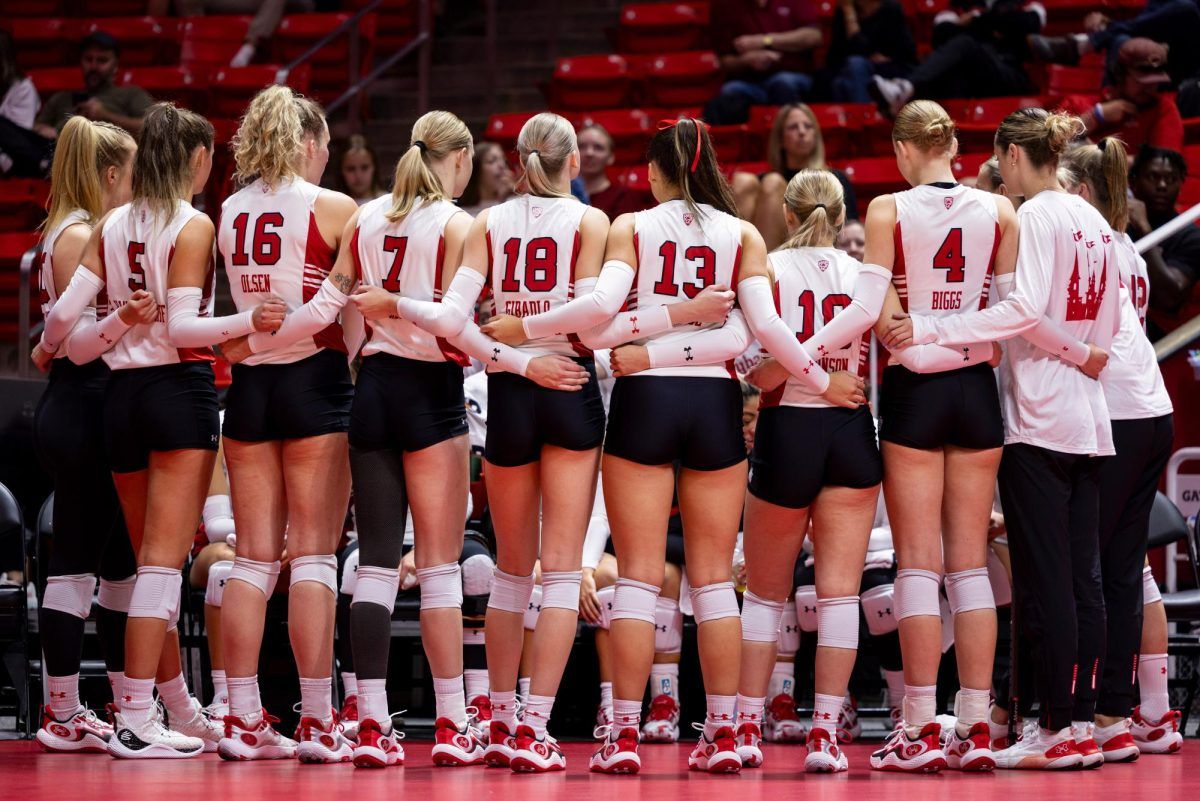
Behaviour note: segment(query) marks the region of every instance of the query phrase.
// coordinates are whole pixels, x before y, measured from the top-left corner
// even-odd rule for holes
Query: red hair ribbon
[[[698,167],[701,151],[701,140],[700,129],[709,130],[709,124],[695,118],[660,119],[658,126],[658,130],[663,130],[674,127],[684,119],[689,119],[696,127],[696,146],[694,155],[690,167],[690,172],[695,173]]]

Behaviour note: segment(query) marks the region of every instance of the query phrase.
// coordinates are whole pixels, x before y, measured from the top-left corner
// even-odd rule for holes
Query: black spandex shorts
[[[681,515],[677,513],[669,518],[668,523],[666,545],[666,562],[681,567],[685,566],[685,548]],[[611,537],[606,541],[605,552],[616,557],[615,549]]]
[[[212,367],[206,362],[183,363],[112,371],[105,393],[104,408],[105,443],[112,472],[121,473],[140,471],[149,467],[150,453],[187,449],[218,450],[220,431],[219,411]]]
[[[756,428],[749,491],[761,500],[783,507],[798,509],[810,506],[824,486],[836,486],[864,489],[878,485],[882,479],[882,462],[876,440],[873,421],[867,406],[856,409],[776,406],[761,410]]]
[[[956,370],[920,375],[896,364],[885,369],[881,391],[881,440],[916,449],[934,449],[948,445],[971,449],[986,449],[1003,447],[1004,433],[996,380],[992,369],[986,362]]]
[[[612,395],[605,453],[645,465],[667,465],[677,462],[685,469],[708,471],[728,468],[746,459],[745,446],[741,428],[742,398],[740,386],[736,380],[711,377],[632,376],[617,378]]]
[[[410,452],[420,450],[467,433],[462,367],[450,361],[436,362],[415,360],[377,352],[364,358],[356,383],[349,430],[350,446],[361,451],[392,449]]]
[[[307,358],[287,364],[233,365],[232,382],[227,394],[223,433],[228,438],[244,442],[257,442],[298,439],[348,431],[351,405],[354,393],[345,354],[331,349],[325,349]]]
[[[575,451],[587,451],[603,443],[605,418],[593,358],[576,358],[576,363],[588,370],[589,380],[579,391],[563,391],[545,388],[522,376],[504,372],[488,374],[488,425],[485,446],[485,457],[489,463],[502,467],[520,466],[540,460],[542,446],[553,446]]]

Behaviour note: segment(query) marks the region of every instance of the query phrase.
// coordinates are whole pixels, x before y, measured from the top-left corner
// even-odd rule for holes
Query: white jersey
[[[580,243],[580,222],[589,207],[572,198],[555,198],[521,195],[488,209],[487,234],[491,291],[495,301],[495,313],[523,317],[536,315],[564,305],[573,298],[576,266]],[[578,342],[576,334],[546,336],[526,343],[519,348],[540,355],[558,354],[573,357],[589,355],[591,351]]]
[[[833,247],[803,247],[772,252],[769,257],[774,274],[776,303],[780,316],[795,333],[800,342],[806,342],[845,308],[851,305],[855,285],[862,264],[847,254]],[[818,361],[826,372],[846,371],[865,377],[870,330],[862,335],[831,350]],[[804,407],[829,407],[833,405],[818,394],[812,392],[792,375],[784,384],[762,396],[761,407],[782,405]]]
[[[53,252],[60,236],[70,226],[88,221],[88,214],[81,209],[75,209],[65,216],[55,227],[43,234],[38,255],[39,302],[44,319],[48,317],[53,306],[57,302],[58,294],[54,279],[53,264]],[[102,313],[102,300],[106,297],[102,292],[96,302],[98,313]],[[54,358],[66,357],[67,348],[59,348]]]
[[[114,313],[129,300],[134,290],[143,289],[152,295],[159,306],[154,323],[134,326],[102,357],[112,370],[157,366],[185,362],[214,360],[212,348],[177,348],[170,344],[166,319],[169,266],[179,234],[187,223],[202,213],[180,199],[170,219],[157,219],[145,204],[136,202],[119,207],[110,214],[104,223],[100,245],[108,302],[107,313]],[[215,283],[215,266],[211,260],[203,288],[199,316],[212,317],[212,302]]]
[[[445,243],[444,232],[449,219],[462,211],[450,201],[418,202],[400,222],[390,222],[385,215],[393,205],[392,197],[387,195],[363,205],[350,246],[359,278],[364,285],[381,287],[397,295],[421,301],[441,300]],[[470,359],[447,343],[407,320],[390,318],[373,321],[363,356],[381,352],[409,359],[434,362],[451,360],[465,366]]]
[[[322,188],[298,178],[283,180],[274,190],[258,180],[229,197],[223,204],[217,234],[217,244],[225,265],[233,300],[239,312],[253,309],[273,294],[285,302],[290,313],[315,296],[332,268],[336,253],[323,239],[316,222],[315,205]],[[291,363],[312,356],[324,347],[346,351],[340,324],[336,322],[314,337],[302,339],[286,347],[254,353],[243,362],[248,365]]]
[[[741,220],[705,204],[699,205],[700,217],[696,215],[683,200],[671,200],[645,211],[635,213],[636,276],[628,308],[634,310],[678,303],[692,299],[708,286],[723,284],[736,289],[741,256]],[[737,378],[732,360],[722,364],[645,369],[640,375]],[[718,324],[681,326],[651,337],[636,340],[637,344],[666,343],[686,339],[697,330],[721,328]]]
[[[1153,347],[1145,333],[1145,323],[1149,292],[1149,281],[1146,263],[1127,234],[1116,233],[1115,240],[1120,278],[1119,308],[1120,328],[1113,340],[1108,365],[1100,377],[1112,419],[1139,419],[1163,416],[1174,410],[1166,389]]]

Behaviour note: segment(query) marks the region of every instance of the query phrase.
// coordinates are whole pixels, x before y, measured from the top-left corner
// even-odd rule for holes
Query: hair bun
[[[1059,154],[1065,151],[1072,141],[1084,133],[1085,129],[1083,123],[1078,117],[1063,113],[1054,113],[1046,116],[1044,123],[1047,132],[1046,143],[1050,151],[1055,154]]]

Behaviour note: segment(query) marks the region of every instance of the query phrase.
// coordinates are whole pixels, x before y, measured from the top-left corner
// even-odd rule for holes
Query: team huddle
[[[51,699],[38,740],[53,750],[105,749],[117,758],[180,758],[213,751],[230,760],[287,758],[379,768],[404,762],[386,693],[391,620],[405,558],[415,565],[423,641],[436,697],[434,764],[563,771],[566,757],[547,727],[581,616],[603,618],[606,684],[590,771],[637,774],[641,740],[678,739],[678,706],[656,699],[642,721],[648,677],[664,675],[661,634],[684,601],[695,619],[707,710],[690,768],[725,773],[763,765],[762,739],[788,728],[776,707],[778,663],[798,614],[797,574],[808,570],[806,611],[816,636],[815,697],[804,770],[847,771],[838,731],[865,610],[893,620],[903,664],[888,673],[896,726],[870,767],[898,771],[1076,768],[1179,749],[1178,717],[1155,686],[1133,707],[1144,610],[1155,584],[1142,582],[1150,507],[1171,446],[1171,407],[1145,330],[1146,267],[1125,232],[1126,152],[1118,140],[1079,145],[1079,119],[1032,108],[1012,113],[995,133],[1000,194],[957,183],[955,125],[937,103],[914,100],[898,113],[892,135],[899,169],[912,188],[871,201],[862,263],[834,247],[847,213],[841,184],[829,171],[801,170],[783,196],[788,241],[770,254],[756,227],[739,219],[705,124],[691,118],[662,123],[646,153],[656,207],[610,220],[569,193],[580,160],[573,126],[550,112],[530,118],[517,139],[524,193],[471,217],[454,203],[471,177],[473,146],[466,124],[445,110],[416,121],[391,193],[362,205],[317,185],[328,159],[328,128],[317,104],[278,85],[255,96],[233,141],[238,190],[224,202],[217,225],[189,203],[210,178],[214,129],[201,116],[165,103],[151,108],[137,143],[118,128],[74,117],[58,140],[41,268],[45,330],[33,357],[51,376],[37,419],[39,446],[56,475],[55,544],[40,625]],[[205,713],[183,682],[177,637],[182,575],[221,447],[237,544],[223,591],[219,637],[229,701],[219,717]],[[470,480],[463,370],[474,362],[486,366],[485,486],[497,544],[483,631],[487,680],[481,695],[464,689],[464,519]],[[1038,707],[1011,746],[1003,739],[1011,709],[991,692],[998,626],[988,536],[998,482],[1011,559],[1011,579]],[[289,631],[301,685],[300,724],[293,739],[276,730],[260,699],[257,675],[267,601],[286,575]],[[340,720],[331,696],[340,535],[352,490],[359,551],[347,627],[358,701],[354,721]],[[79,651],[99,577],[98,624],[116,700],[107,725],[79,704]],[[953,631],[959,685],[950,726],[935,714],[944,618]],[[868,586],[881,492],[895,552],[894,582]],[[736,359],[755,347],[760,355],[746,380],[763,391],[749,459]],[[864,394],[871,331],[889,351],[876,420]],[[598,513],[604,519],[611,585],[596,606],[596,559],[583,559]],[[234,365],[222,419],[212,369],[214,346]],[[224,264],[237,313],[213,315],[216,263]],[[746,587],[739,600],[730,565],[740,535]]]

